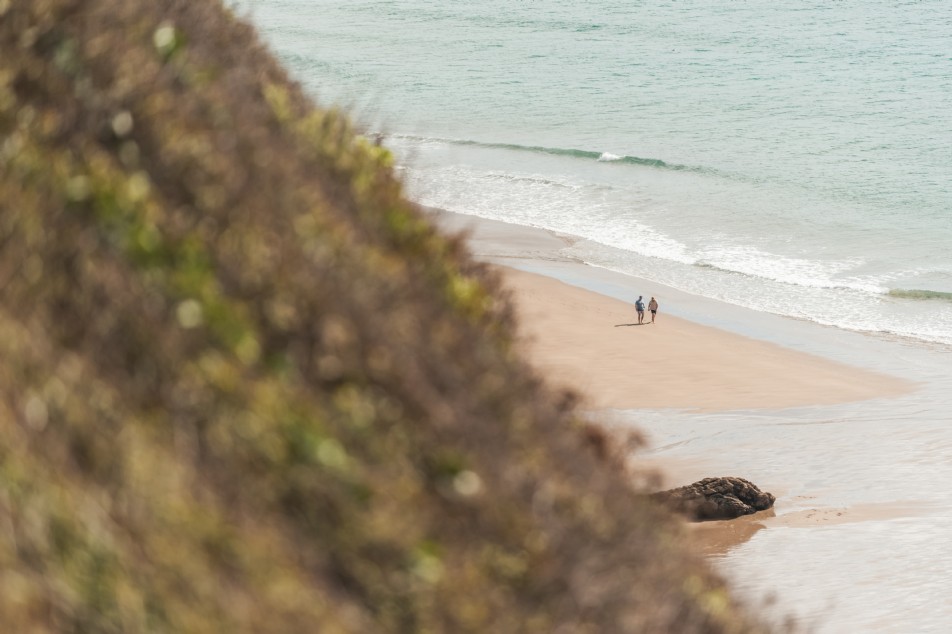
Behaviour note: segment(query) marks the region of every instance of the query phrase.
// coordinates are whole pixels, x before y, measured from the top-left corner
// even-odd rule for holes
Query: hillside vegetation
[[[387,152],[354,133],[343,113],[315,107],[262,46],[253,31],[213,0],[0,0],[0,630],[7,632],[736,632],[754,630],[716,577],[681,546],[677,525],[635,493],[604,441],[580,422],[571,397],[550,392],[514,352],[512,311],[491,273],[470,258],[460,240],[438,234],[402,193]]]

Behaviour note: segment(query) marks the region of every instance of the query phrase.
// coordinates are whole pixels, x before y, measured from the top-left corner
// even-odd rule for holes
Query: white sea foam
[[[445,161],[448,152],[455,153],[460,149],[429,140],[402,149],[413,160],[404,165],[409,194],[423,204],[487,218],[544,228],[587,240],[571,248],[575,257],[705,296],[780,315],[788,315],[850,330],[898,334],[931,342],[952,342],[952,303],[920,302],[889,291],[903,275],[863,256],[829,257],[833,246],[810,249],[812,243],[797,243],[794,237],[765,233],[745,244],[737,234],[723,233],[722,228],[738,220],[731,216],[705,228],[696,217],[685,223],[686,214],[670,205],[671,191],[683,183],[703,191],[699,175],[675,174],[632,185],[619,180],[614,172],[579,173],[571,157],[547,157],[533,164],[539,171],[521,170],[522,159],[506,148],[482,148],[466,153],[467,163]],[[903,304],[904,319],[900,328],[895,325],[896,302]],[[808,255],[791,255],[792,246]],[[819,232],[810,240],[821,241],[825,236]]]
[[[729,245],[707,249],[698,254],[697,263],[701,265],[792,285],[825,289],[849,289],[875,294],[887,292],[886,288],[868,281],[844,275],[862,265],[864,261],[860,259],[838,260],[823,260],[791,257],[770,253],[750,245]]]

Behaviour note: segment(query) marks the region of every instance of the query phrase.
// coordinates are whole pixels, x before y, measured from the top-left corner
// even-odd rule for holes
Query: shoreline
[[[477,259],[487,262],[499,272],[514,301],[526,356],[552,384],[575,389],[592,410],[672,409],[703,412],[814,407],[877,399],[892,399],[917,390],[919,384],[869,363],[869,354],[853,355],[851,346],[837,346],[839,354],[831,354],[831,339],[862,338],[862,334],[840,332],[814,324],[796,324],[790,319],[743,309],[594,267],[560,253],[579,239],[544,230],[433,209],[425,210],[442,230],[462,235]],[[637,325],[634,302],[640,293],[647,300],[654,294],[661,304],[655,325]],[[827,339],[794,331],[803,325],[816,326]]]

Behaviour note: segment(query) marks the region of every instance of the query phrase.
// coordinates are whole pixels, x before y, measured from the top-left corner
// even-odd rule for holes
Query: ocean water
[[[759,310],[854,330],[952,345],[952,2],[845,1],[841,2],[638,2],[609,0],[517,2],[494,0],[466,3],[443,0],[246,0],[232,3],[257,24],[284,63],[321,103],[346,105],[369,133],[380,133],[399,158],[411,197],[428,206],[548,229],[584,238],[570,254],[590,264],[636,275],[689,292]]]
[[[230,0],[237,13],[249,18],[291,72],[322,105],[339,104],[394,151],[410,197],[425,205],[574,236],[551,262],[510,260],[577,284],[583,276],[600,291],[630,301],[646,288],[658,296],[664,311],[915,381],[918,388],[907,396],[827,407],[711,413],[636,410],[616,413],[622,424],[636,424],[652,441],[645,459],[684,466],[681,476],[742,475],[778,495],[775,515],[745,525],[751,534],[711,559],[753,602],[775,594],[774,615],[792,614],[809,632],[947,632],[952,618],[952,320],[952,0],[839,2],[548,0],[533,2],[418,0]]]

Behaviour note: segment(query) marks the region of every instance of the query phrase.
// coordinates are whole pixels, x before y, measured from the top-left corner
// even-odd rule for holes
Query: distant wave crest
[[[667,163],[663,160],[625,155],[619,156],[604,152],[565,148],[554,148],[542,146],[525,146],[516,144],[498,143],[486,143],[474,141],[447,141],[456,145],[475,146],[562,156],[608,162],[645,166],[680,171],[702,171],[702,169],[688,166]]]
[[[428,138],[405,135],[394,135],[394,138],[399,138],[416,141],[424,141],[437,142],[461,146],[467,146],[535,153],[606,162],[643,166],[675,171],[684,171],[702,173],[709,173],[713,171],[700,167],[669,163],[660,159],[639,157],[628,155],[619,156],[608,152],[593,151],[570,148],[557,148],[542,146],[529,146],[517,144],[484,142],[469,140]]]
[[[923,289],[891,289],[888,293],[889,296],[905,299],[922,300],[935,300],[952,301],[952,292],[946,292]]]

